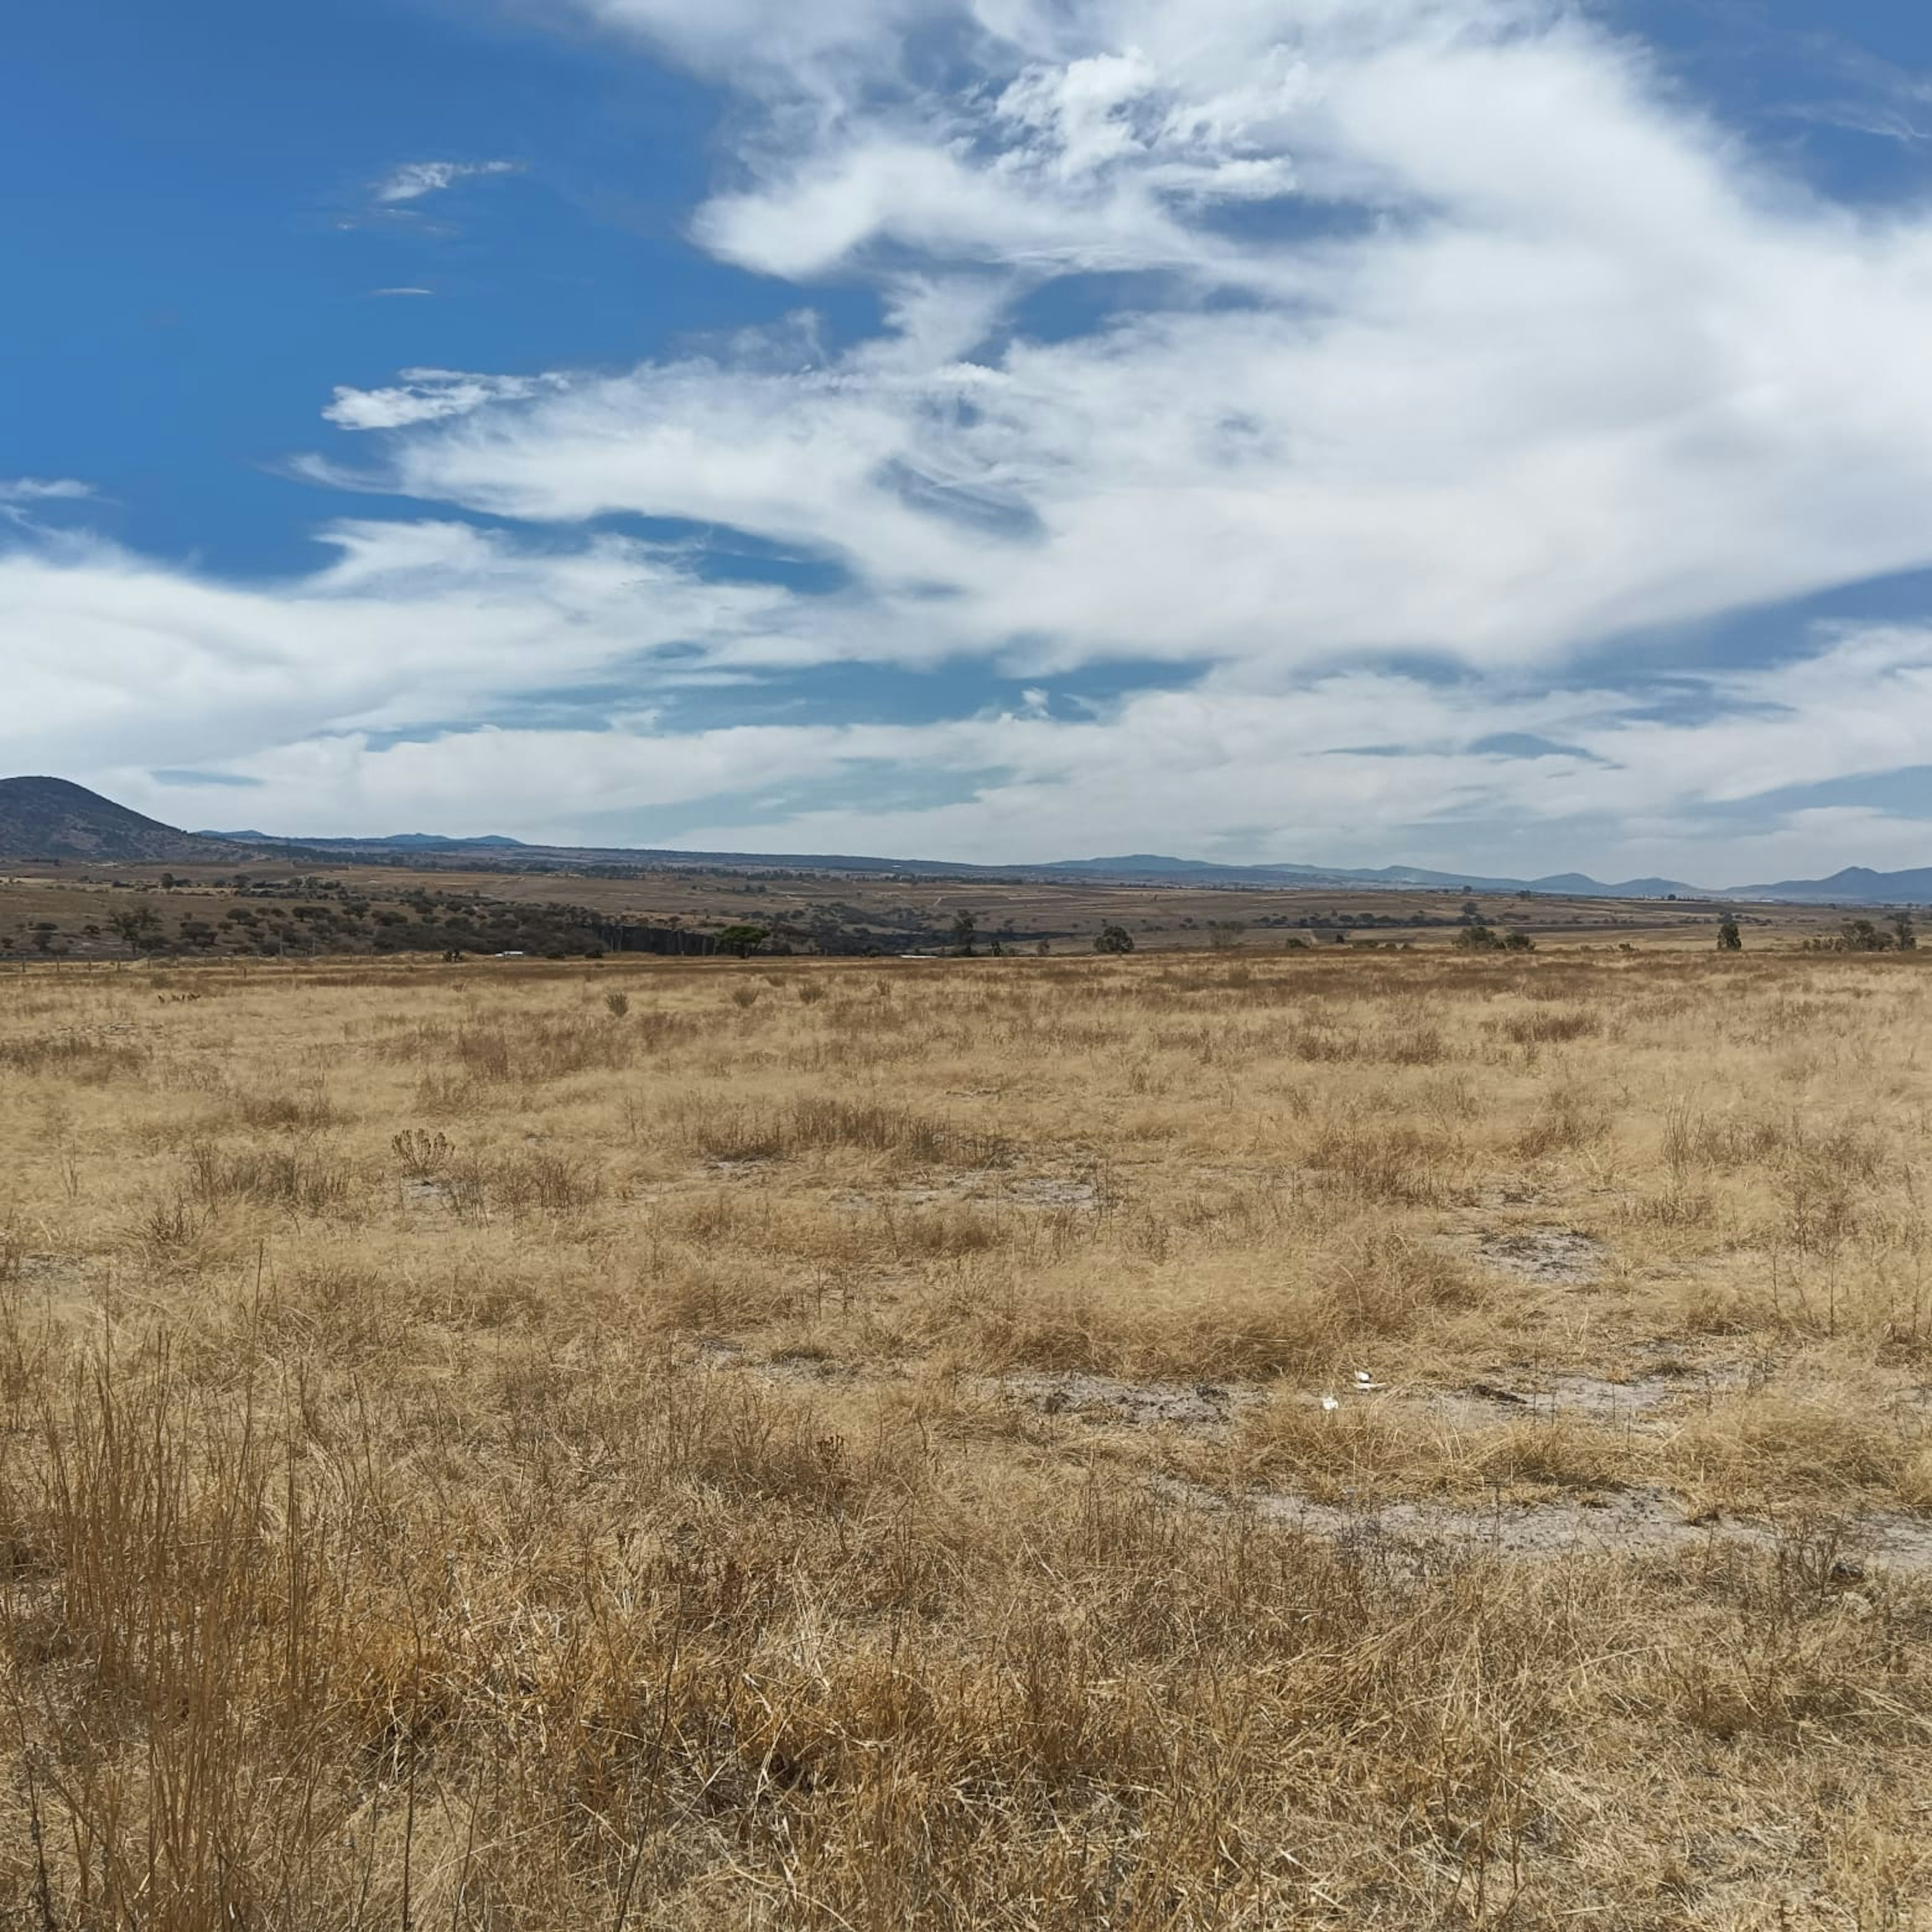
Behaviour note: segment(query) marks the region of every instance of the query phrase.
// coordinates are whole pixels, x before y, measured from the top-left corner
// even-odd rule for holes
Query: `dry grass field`
[[[367,1928],[1900,1927],[1932,1924],[1932,1306],[1927,1131],[1932,987],[1922,956],[1546,950],[1518,959],[1394,952],[960,961],[39,968],[0,978],[0,1924],[41,1932]]]

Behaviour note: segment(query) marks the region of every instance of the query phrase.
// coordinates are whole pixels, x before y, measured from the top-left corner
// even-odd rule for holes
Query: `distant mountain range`
[[[395,861],[413,853],[436,860],[562,867],[715,868],[1023,880],[1286,888],[1426,890],[1625,898],[1675,898],[1857,904],[1932,904],[1932,866],[1887,872],[1852,866],[1825,878],[1709,889],[1654,877],[1606,884],[1577,872],[1526,879],[1397,866],[1357,869],[1286,864],[1236,866],[1147,854],[1002,867],[848,855],[808,855],[536,846],[500,836],[457,838],[417,832],[370,838],[287,838],[250,830],[188,832],[145,817],[84,788],[56,777],[31,776],[0,780],[0,859],[102,863],[221,863],[271,858],[349,860],[360,854]]]

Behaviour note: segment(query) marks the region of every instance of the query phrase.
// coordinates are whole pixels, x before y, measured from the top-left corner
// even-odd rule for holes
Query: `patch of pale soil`
[[[881,1206],[912,1208],[963,1204],[1015,1210],[1096,1211],[1103,1203],[1103,1191],[1100,1182],[1084,1177],[1034,1176],[1015,1178],[995,1168],[964,1170],[943,1182],[900,1186],[878,1195],[852,1192],[841,1197],[840,1205],[859,1212]]]
[[[1522,1561],[1580,1555],[1659,1553],[1726,1544],[1770,1552],[1786,1551],[1812,1564],[1826,1580],[1847,1584],[1861,1580],[1868,1567],[1913,1576],[1932,1576],[1932,1519],[1891,1510],[1863,1512],[1794,1526],[1784,1537],[1772,1522],[1710,1512],[1691,1520],[1670,1491],[1652,1486],[1596,1491],[1551,1502],[1463,1508],[1437,1503],[1397,1502],[1352,1510],[1281,1492],[1252,1492],[1232,1502],[1202,1486],[1163,1476],[1152,1480],[1154,1491],[1180,1507],[1222,1512],[1236,1508],[1268,1526],[1328,1538],[1348,1548],[1384,1552],[1413,1564],[1425,1564],[1432,1552],[1478,1553]]]
[[[1529,1370],[1520,1365],[1494,1370],[1461,1390],[1432,1392],[1420,1398],[1433,1412],[1457,1426],[1479,1426],[1511,1419],[1545,1420],[1568,1418],[1613,1426],[1658,1426],[1658,1412],[1745,1384],[1745,1371],[1729,1366],[1634,1373],[1623,1377]]]
[[[704,1366],[748,1375],[764,1382],[824,1386],[850,1383],[861,1379],[862,1371],[852,1364],[806,1348],[781,1349],[764,1357],[756,1356],[742,1346],[722,1337],[700,1337],[693,1346],[695,1360]],[[892,1370],[880,1372],[862,1372],[868,1380],[897,1379],[903,1372]]]
[[[1493,1179],[1478,1184],[1466,1198],[1470,1208],[1492,1214],[1512,1208],[1547,1207],[1550,1204],[1548,1196],[1533,1183],[1518,1177]]]
[[[1237,1414],[1266,1400],[1263,1392],[1251,1387],[1214,1384],[1138,1383],[1076,1372],[1016,1371],[1001,1376],[976,1378],[970,1385],[977,1393],[1000,1397],[1046,1414],[1064,1414],[1096,1423],[1124,1423],[1142,1427],[1168,1426],[1202,1433],[1224,1433]]]
[[[1474,1253],[1480,1263],[1493,1271],[1537,1282],[1560,1285],[1586,1285],[1600,1278],[1606,1253],[1603,1243],[1579,1231],[1550,1224],[1496,1230],[1478,1237]]]
[[[10,1251],[0,1246],[0,1280],[11,1279],[20,1284],[44,1294],[90,1287],[97,1283],[105,1270],[104,1263],[93,1258],[48,1252]]]

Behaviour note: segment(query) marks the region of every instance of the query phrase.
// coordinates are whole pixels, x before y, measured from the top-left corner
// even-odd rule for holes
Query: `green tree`
[[[1232,950],[1238,945],[1247,928],[1246,921],[1236,919],[1209,921],[1207,927],[1210,947],[1216,951]]]
[[[972,957],[975,952],[974,941],[977,928],[976,916],[969,910],[962,909],[954,917],[951,934],[953,950],[958,957]]]
[[[1466,926],[1459,932],[1454,942],[1457,949],[1471,951],[1486,951],[1496,950],[1502,943],[1495,932],[1486,924],[1478,921]]]
[[[1910,914],[1901,912],[1894,916],[1892,925],[1896,944],[1900,950],[1916,950],[1918,944],[1914,922]]]
[[[1742,950],[1742,934],[1736,916],[1726,916],[1720,922],[1716,946],[1718,950],[1736,952]]]
[[[1094,942],[1094,950],[1100,952],[1118,956],[1132,952],[1135,949],[1135,941],[1124,926],[1117,923],[1104,924]]]
[[[158,934],[159,921],[152,908],[144,904],[116,910],[109,915],[107,924],[132,952],[139,952]]]
[[[1893,934],[1880,929],[1870,919],[1848,919],[1841,923],[1840,950],[1859,952],[1876,952],[1890,950],[1894,944]]]
[[[718,950],[744,958],[769,937],[766,928],[748,923],[734,923],[722,928],[716,937]]]

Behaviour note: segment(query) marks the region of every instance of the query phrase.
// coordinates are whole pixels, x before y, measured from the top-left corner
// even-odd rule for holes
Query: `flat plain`
[[[1862,1927],[1932,1924],[1932,1318],[1926,1158],[1932,1007],[1923,956],[1708,950],[1263,951],[940,961],[269,962],[30,967],[0,978],[1,1924],[51,1928],[1162,1927]]]
[[[1721,917],[1736,916],[1756,944],[1831,938],[1846,915],[1840,906],[1360,887],[1257,889],[1077,880],[1064,882],[669,866],[590,872],[533,866],[494,871],[463,865],[275,863],[111,866],[0,860],[0,959],[123,960],[142,956],[310,957],[356,952],[578,950],[605,922],[674,926],[695,936],[752,923],[808,953],[833,938],[827,950],[891,955],[950,947],[954,922],[963,913],[976,922],[979,944],[1031,952],[1042,939],[1057,952],[1087,951],[1104,925],[1121,924],[1141,949],[1198,949],[1234,928],[1256,949],[1299,934],[1310,943],[1442,944],[1464,922],[1466,904],[1492,926],[1562,944],[1709,945]]]

